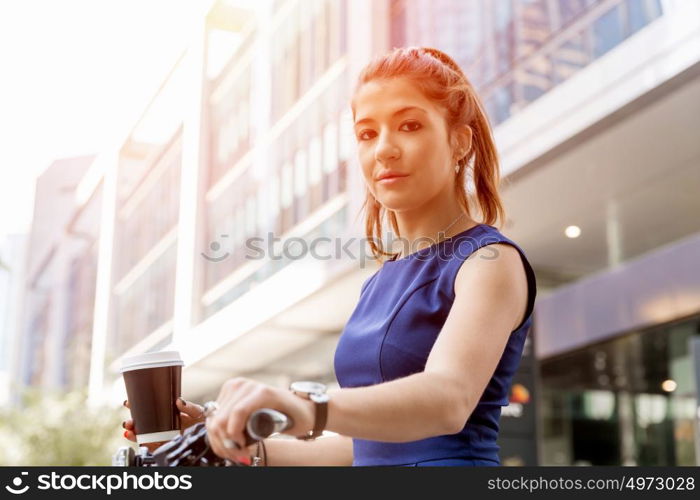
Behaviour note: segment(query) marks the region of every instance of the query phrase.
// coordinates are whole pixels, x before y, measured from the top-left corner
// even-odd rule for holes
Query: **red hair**
[[[469,126],[472,131],[472,147],[466,155],[457,162],[460,166],[455,184],[457,199],[464,210],[471,218],[468,194],[465,185],[470,173],[475,189],[476,202],[482,215],[482,223],[498,227],[497,221],[505,221],[505,212],[498,192],[499,178],[499,162],[490,124],[483,105],[473,86],[453,59],[443,52],[433,48],[423,47],[394,48],[386,55],[374,58],[359,74],[351,103],[354,119],[355,113],[354,98],[361,86],[373,80],[382,79],[405,78],[411,81],[424,95],[446,111],[447,130],[451,134],[456,127]],[[375,259],[383,262],[382,257],[399,255],[384,251],[382,241],[382,219],[386,211],[395,233],[400,236],[394,211],[384,209],[367,188],[366,197],[361,209],[365,209],[365,232]]]

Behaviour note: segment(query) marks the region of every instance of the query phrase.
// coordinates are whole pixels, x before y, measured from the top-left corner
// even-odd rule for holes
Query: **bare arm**
[[[444,325],[430,353],[424,371],[402,378],[370,386],[338,389],[329,392],[328,430],[357,438],[391,442],[404,442],[460,432],[479,401],[500,360],[510,334],[523,318],[527,303],[527,279],[519,253],[510,245],[496,244],[488,246],[499,249],[497,257],[493,259],[492,250],[480,249],[461,266],[455,281],[455,300]]]
[[[353,461],[353,451],[352,438],[340,435],[320,437],[315,440],[309,441],[290,439],[269,438],[264,441],[267,452],[267,466],[351,466]],[[255,444],[249,448],[254,452]]]

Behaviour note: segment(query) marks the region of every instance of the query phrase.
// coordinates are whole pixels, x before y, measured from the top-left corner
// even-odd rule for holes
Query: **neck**
[[[413,209],[395,212],[400,235],[402,240],[396,243],[392,251],[401,253],[397,258],[401,258],[421,249],[428,247],[474,226],[476,222],[466,214],[461,206],[457,201],[455,196],[450,197],[442,195],[438,195],[427,204]]]

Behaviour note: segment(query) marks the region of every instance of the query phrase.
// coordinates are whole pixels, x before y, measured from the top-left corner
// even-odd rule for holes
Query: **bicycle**
[[[207,437],[206,424],[201,422],[187,428],[182,434],[165,443],[151,453],[145,446],[141,446],[137,453],[132,446],[124,446],[119,448],[112,458],[112,466],[137,467],[148,467],[163,466],[167,467],[186,466],[218,467],[227,466],[249,466],[248,464],[233,461],[216,455],[210,447]],[[264,439],[275,433],[283,431],[293,426],[293,422],[290,417],[276,410],[264,408],[252,413],[247,422],[244,432],[247,446]],[[215,403],[208,401],[205,405],[205,416],[209,416],[216,408]]]

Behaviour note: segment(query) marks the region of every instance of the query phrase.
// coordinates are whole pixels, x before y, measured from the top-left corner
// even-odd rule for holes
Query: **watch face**
[[[330,399],[328,394],[324,393],[313,393],[311,394],[310,395],[310,399],[315,402],[318,403],[327,403]]]
[[[325,393],[326,389],[325,385],[317,382],[307,381],[299,381],[291,383],[290,387],[292,391],[305,393],[309,394],[314,393]]]

